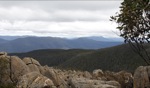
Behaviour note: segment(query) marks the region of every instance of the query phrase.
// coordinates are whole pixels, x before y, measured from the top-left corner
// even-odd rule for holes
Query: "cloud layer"
[[[116,25],[115,23],[109,22],[109,20],[110,16],[115,14],[115,12],[119,11],[119,6],[121,2],[122,1],[19,1],[1,1],[0,6],[0,35],[27,35],[46,36],[65,37],[69,37],[69,38],[73,37],[92,36],[103,36],[110,37],[114,37],[118,36],[113,33],[118,31],[115,29]]]

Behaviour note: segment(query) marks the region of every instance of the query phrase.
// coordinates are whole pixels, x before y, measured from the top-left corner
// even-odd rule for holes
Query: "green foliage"
[[[149,42],[150,34],[150,1],[148,0],[124,0],[121,4],[120,8],[120,12],[115,15],[117,16],[111,16],[111,21],[114,21],[119,24],[118,25],[117,29],[121,30],[120,31],[120,36],[124,38],[125,40],[125,42],[138,42],[140,43]]]
[[[118,28],[120,32],[120,36],[124,38],[125,42],[125,43],[129,43],[131,47],[134,51],[135,52],[149,65],[150,65],[150,57],[147,52],[145,48],[143,46],[144,43],[149,43],[150,41],[150,0],[124,0],[121,4],[120,8],[120,12],[115,15],[117,16],[111,16],[111,21],[114,21],[119,24],[118,25],[117,30]],[[142,52],[143,51],[145,52]]]

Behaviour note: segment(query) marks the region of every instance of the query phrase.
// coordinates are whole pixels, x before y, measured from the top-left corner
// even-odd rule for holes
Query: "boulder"
[[[0,52],[0,57],[6,57],[7,55],[7,53],[5,52]]]
[[[67,88],[67,84],[63,78],[64,78],[64,74],[63,76],[60,72],[59,74],[59,70],[58,72],[56,69],[48,67],[49,66],[42,66],[44,67],[40,67],[40,70],[41,74],[51,79],[56,87],[61,88]]]
[[[121,84],[121,88],[133,88],[133,78],[132,74],[125,71],[121,71],[119,72],[118,72],[114,74],[115,80],[119,82]]]
[[[149,80],[150,76],[150,66],[141,66],[137,68],[134,73],[134,85],[133,83],[134,87],[135,88],[150,88],[150,78]]]
[[[24,75],[30,72],[29,68],[19,57],[15,56],[10,56],[9,61],[10,59],[10,65],[9,63],[10,67],[9,65],[10,73],[11,75],[10,76],[12,81],[17,82],[19,77]]]
[[[105,77],[105,80],[110,81],[110,80],[114,80],[120,83],[121,87],[122,88],[133,88],[133,78],[132,74],[125,71],[115,72],[117,73],[114,72],[106,71],[104,74],[103,80]]]
[[[101,69],[97,69],[93,71],[93,77],[99,79],[103,78],[101,77],[104,76],[104,74],[102,70]]]
[[[4,56],[6,57],[2,56],[2,58],[0,55],[0,59],[2,60],[6,60],[7,62],[7,68],[6,66],[5,70],[0,69],[2,70],[0,71],[3,71],[5,73],[2,78],[2,81],[0,82],[8,84],[11,83],[17,83],[18,81],[18,79],[19,77],[24,75],[25,74],[29,73],[30,72],[29,68],[19,57],[15,56]],[[5,55],[7,55],[6,53]]]
[[[52,80],[44,76],[37,72],[32,72],[28,73],[24,75],[21,77],[20,78],[17,84],[17,88],[56,88],[53,83]]]
[[[83,77],[91,79],[92,77],[92,76],[88,71],[84,71],[86,72],[83,72]]]
[[[41,66],[39,62],[36,60],[32,58],[26,57],[24,58],[23,59],[24,63],[29,67],[30,71],[31,72],[35,72],[33,71],[40,72],[39,67],[40,66]]]
[[[34,64],[38,66],[41,66],[39,62],[38,61],[34,59],[29,57],[25,57],[24,59],[23,57],[23,61],[28,65],[29,64]]]
[[[120,84],[116,81],[109,81],[95,80],[93,78],[93,80],[86,78],[72,78],[69,83],[71,88],[121,88]]]
[[[0,58],[0,83],[3,84],[8,84],[13,82],[10,80],[10,71],[9,66],[10,68],[9,63],[9,59],[5,57],[7,57],[8,56],[3,56],[1,53]]]

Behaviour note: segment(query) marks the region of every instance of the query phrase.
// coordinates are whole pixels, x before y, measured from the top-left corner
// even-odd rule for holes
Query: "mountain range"
[[[7,39],[4,40],[4,37],[1,37],[0,42],[0,51],[3,51],[11,53],[14,52],[28,52],[33,50],[44,49],[97,49],[109,47],[114,46],[121,44],[122,44],[122,41],[103,41],[91,39],[89,37],[85,38],[87,37],[73,39],[69,39],[56,37],[37,37],[31,36],[23,37],[25,36],[17,37],[19,36],[15,37],[14,36],[11,40],[8,36],[4,36],[10,39],[5,40]],[[111,40],[109,39],[105,38],[107,39],[105,40]]]
[[[7,42],[7,40],[0,38],[0,44],[3,43]]]
[[[85,38],[94,40],[99,41],[117,41],[115,42],[123,41],[123,38],[119,37],[120,38],[110,38],[112,37],[106,38],[102,36],[90,36],[88,37],[82,37],[80,38]],[[35,36],[0,36],[0,39],[8,40],[12,40],[20,38],[31,37],[37,37]],[[78,38],[73,38],[76,39]]]
[[[104,41],[107,42],[105,41],[109,42],[113,42],[111,41],[116,42],[123,42],[123,38],[119,37],[120,38],[107,38],[100,36],[91,36],[89,37],[81,37],[83,38],[92,39],[93,40],[100,41]]]

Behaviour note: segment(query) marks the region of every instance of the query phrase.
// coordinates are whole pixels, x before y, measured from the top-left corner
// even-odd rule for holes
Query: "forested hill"
[[[41,50],[37,50],[25,53],[12,53],[8,55],[15,55],[21,57],[19,58],[28,57],[32,57],[37,60],[43,65],[53,66],[57,66],[76,56],[83,53],[92,52],[96,50],[90,50],[74,49],[67,50],[57,49],[45,49]]]
[[[65,69],[69,69],[84,70],[91,71],[95,69],[99,69],[99,68],[103,70],[116,71],[124,70],[132,72],[139,66],[144,65],[146,65],[144,61],[136,54],[133,52],[129,45],[125,44],[124,44],[117,46],[113,47],[96,50],[83,50],[79,49],[63,50],[59,49],[47,50],[38,50],[26,53],[22,53],[10,54],[12,55],[16,55],[22,58],[25,57],[32,57],[38,60],[41,64],[46,65],[53,66]],[[149,50],[150,48],[149,46],[147,46],[147,50]]]

